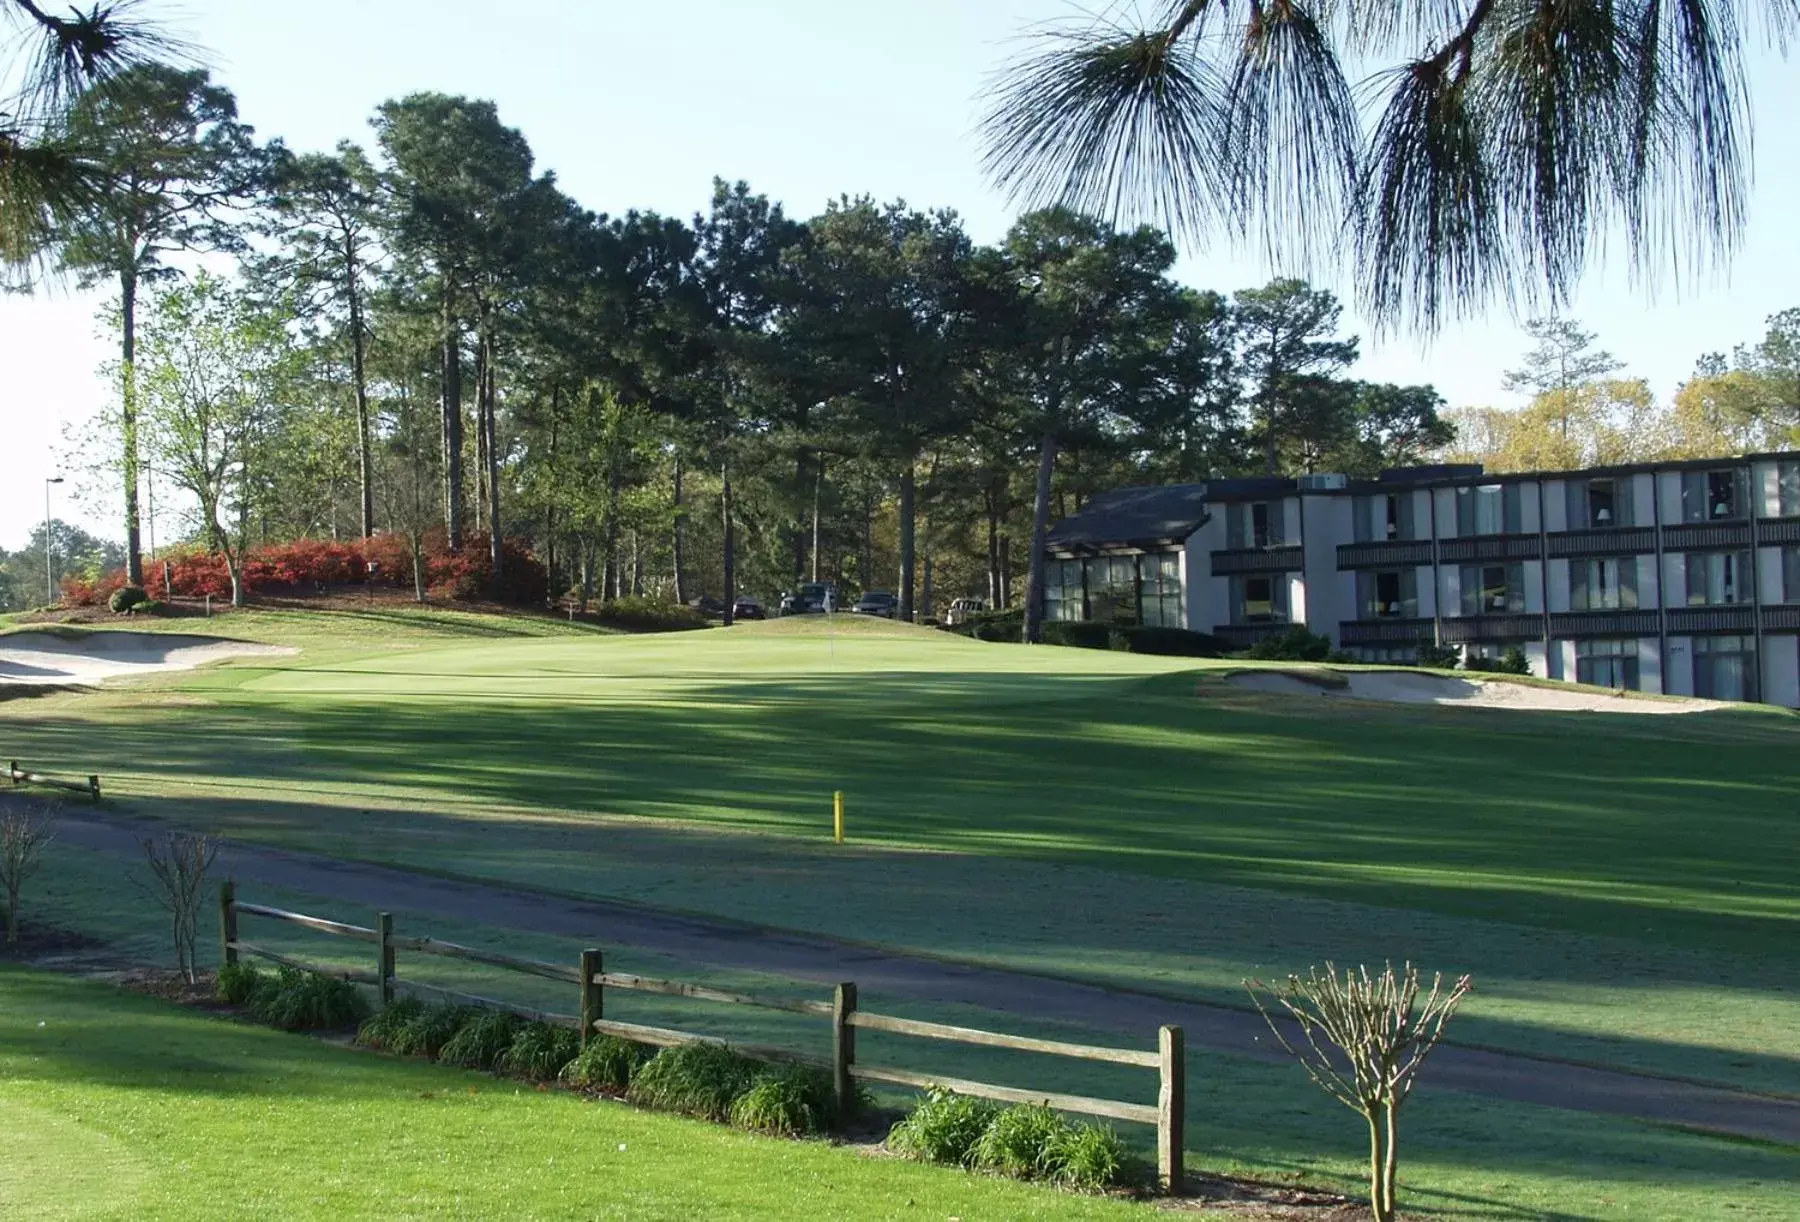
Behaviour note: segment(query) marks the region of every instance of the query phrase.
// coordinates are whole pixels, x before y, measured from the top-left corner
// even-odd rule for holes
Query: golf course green
[[[258,657],[91,690],[0,701],[0,751],[43,769],[102,774],[120,808],[257,842],[572,895],[616,898],[1154,992],[1240,1004],[1245,976],[1276,977],[1315,963],[1404,960],[1477,978],[1452,1040],[1788,1094],[1800,1090],[1800,839],[1794,833],[1800,719],[1764,709],[1658,717],[1323,701],[1246,691],[1222,681],[1228,664],[1059,648],[1024,648],[845,618],[654,636],[622,636],[549,621],[435,614],[254,611],[206,624],[214,635],[298,646],[296,657]],[[1473,1176],[1485,1183],[1524,1174],[1505,1138]],[[846,794],[849,844],[830,843],[833,792]],[[1543,1184],[1502,1201],[1555,1197]]]

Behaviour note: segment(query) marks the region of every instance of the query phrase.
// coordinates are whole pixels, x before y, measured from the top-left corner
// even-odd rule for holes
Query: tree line
[[[47,248],[85,286],[111,287],[117,403],[88,452],[119,481],[129,575],[142,582],[142,491],[161,487],[191,511],[190,539],[233,560],[267,540],[398,533],[415,547],[486,548],[498,587],[506,537],[526,540],[551,570],[554,590],[587,599],[765,595],[804,578],[897,590],[903,616],[957,593],[1017,603],[1031,582],[1045,526],[1106,486],[1288,469],[1372,470],[1416,459],[1451,438],[1432,388],[1362,384],[1346,375],[1358,352],[1332,295],[1290,278],[1227,296],[1178,284],[1173,244],[1155,228],[1120,229],[1059,207],[1026,214],[996,245],[974,243],[956,213],[845,195],[804,221],[745,184],[716,181],[707,207],[686,218],[633,209],[615,217],[583,208],[536,166],[528,141],[488,101],[424,92],[376,107],[373,145],[306,154],[259,140],[207,72],[145,62],[122,71],[71,106],[66,128],[117,185],[58,218]]]

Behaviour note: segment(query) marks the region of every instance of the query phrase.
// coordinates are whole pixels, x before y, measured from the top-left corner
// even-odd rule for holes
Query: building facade
[[[1161,489],[1128,489],[1098,497],[1050,532],[1046,617],[1178,624],[1246,647],[1299,623],[1364,661],[1412,661],[1421,643],[1454,647],[1468,656],[1496,656],[1516,646],[1540,676],[1632,690],[1800,706],[1800,452],[1493,477],[1477,465],[1401,468],[1364,481],[1336,475],[1220,480]]]

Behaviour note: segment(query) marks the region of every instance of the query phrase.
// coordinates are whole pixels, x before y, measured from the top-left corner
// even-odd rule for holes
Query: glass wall
[[[1226,547],[1230,549],[1257,550],[1283,545],[1284,541],[1284,507],[1282,501],[1231,503],[1226,506]]]
[[[1599,528],[1627,526],[1634,524],[1634,505],[1630,478],[1596,477],[1566,481],[1568,529]]]
[[[1570,561],[1571,609],[1576,610],[1606,610],[1635,609],[1639,606],[1638,591],[1638,563],[1635,557]]]
[[[1467,565],[1461,567],[1460,582],[1462,615],[1467,616],[1495,614],[1522,613],[1526,610],[1524,568],[1522,563],[1511,564]]]
[[[1747,516],[1749,504],[1747,471],[1741,467],[1715,470],[1687,471],[1681,474],[1683,521],[1689,523],[1729,520]]]
[[[1458,488],[1456,492],[1458,536],[1522,533],[1522,490],[1519,484],[1510,484]]]
[[[1800,460],[1786,460],[1778,463],[1778,493],[1776,511],[1780,517],[1800,517]]]
[[[1755,638],[1746,636],[1710,636],[1693,638],[1694,684],[1695,695],[1711,699],[1745,701],[1757,699]]]
[[[1357,592],[1359,615],[1361,619],[1418,618],[1417,570],[1409,567],[1395,570],[1366,570],[1357,572]]]
[[[1285,623],[1289,618],[1288,584],[1285,574],[1238,575],[1231,579],[1231,623],[1238,624]]]
[[[1687,604],[1693,606],[1730,605],[1753,601],[1752,574],[1749,553],[1741,551],[1720,553],[1690,553],[1685,556]]]
[[[1401,541],[1415,540],[1420,537],[1415,527],[1414,494],[1410,491],[1398,493],[1357,496],[1353,502],[1355,542]]]
[[[1636,639],[1579,640],[1575,644],[1577,682],[1618,689],[1640,690],[1639,649]]]
[[[1783,601],[1789,603],[1800,603],[1800,547],[1787,547],[1782,551],[1783,593]]]
[[[1045,573],[1045,620],[1110,622],[1125,625],[1185,626],[1179,552],[1161,552],[1047,561]]]

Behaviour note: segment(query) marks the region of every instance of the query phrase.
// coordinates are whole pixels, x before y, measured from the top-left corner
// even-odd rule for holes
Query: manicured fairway
[[[80,772],[99,770],[133,808],[277,843],[572,892],[615,895],[944,953],[1212,997],[1232,997],[1243,974],[1275,975],[1320,960],[1409,956],[1479,978],[1461,1039],[1800,1093],[1800,839],[1792,834],[1800,741],[1794,717],[1768,711],[1662,718],[1348,705],[1233,693],[1188,661],[986,644],[874,624],[782,624],[664,637],[595,636],[537,620],[543,640],[464,635],[463,622],[262,614],[219,622],[234,633],[301,643],[300,659],[236,664],[136,688],[0,704],[4,753]],[[825,844],[832,790],[848,793],[852,848]]]

